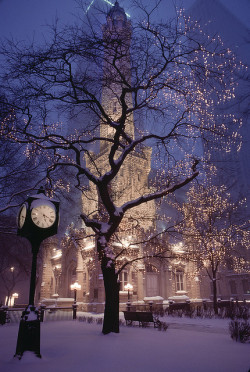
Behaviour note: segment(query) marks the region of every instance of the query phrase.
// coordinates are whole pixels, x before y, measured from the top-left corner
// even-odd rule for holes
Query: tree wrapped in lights
[[[119,255],[114,252],[112,245],[114,234],[121,232],[132,222],[132,230],[152,228],[153,222],[148,223],[150,217],[149,206],[154,209],[154,201],[168,196],[193,181],[199,174],[196,168],[200,154],[199,144],[201,137],[213,142],[213,148],[230,149],[237,138],[237,123],[233,117],[220,116],[215,112],[214,102],[222,104],[234,97],[234,72],[238,67],[232,53],[219,44],[218,40],[205,38],[197,23],[193,23],[180,12],[176,18],[167,22],[153,22],[154,8],[140,7],[141,19],[131,24],[117,2],[100,25],[86,18],[84,24],[59,30],[56,26],[52,28],[53,38],[42,46],[21,46],[12,42],[2,48],[2,53],[6,59],[2,83],[14,108],[18,119],[14,126],[2,121],[1,134],[14,142],[27,144],[29,157],[45,157],[50,164],[47,169],[47,180],[51,187],[57,186],[69,188],[75,185],[82,192],[84,208],[81,218],[87,229],[87,235],[95,235],[98,255],[103,274],[106,298],[103,333],[119,332],[119,289],[116,263]],[[137,180],[150,172],[151,152],[157,173],[150,185],[146,176],[138,186]],[[70,178],[58,178],[58,169],[70,168]],[[67,126],[53,124],[55,109]],[[138,175],[136,165],[140,161],[145,171]]]
[[[237,273],[242,272],[248,272],[250,271],[248,256],[249,258],[250,239],[249,222],[244,217],[244,200],[237,203],[233,202],[231,196],[227,191],[225,186],[210,185],[205,186],[201,185],[192,186],[187,194],[188,200],[182,207],[182,211],[184,218],[184,222],[179,228],[184,237],[186,248],[186,257],[191,260],[197,263],[198,270],[205,270],[211,281],[212,285],[214,310],[216,314],[218,313],[217,296],[217,291],[218,271],[224,267],[233,270]]]

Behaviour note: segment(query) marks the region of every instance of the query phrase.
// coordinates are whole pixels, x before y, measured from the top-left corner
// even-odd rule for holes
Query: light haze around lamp
[[[76,282],[72,284],[71,283],[70,288],[73,292],[74,290],[74,303],[72,307],[73,307],[73,320],[77,319],[76,318],[76,311],[77,307],[76,302],[76,296],[77,290],[81,290],[81,285],[78,283]]]
[[[76,282],[72,284],[71,283],[70,288],[73,292],[74,290],[74,303],[76,303],[76,294],[77,290],[81,290],[81,285],[78,283]]]
[[[133,285],[129,283],[127,283],[124,287],[124,289],[128,291],[128,302],[130,302],[130,290],[132,293],[133,289]]]

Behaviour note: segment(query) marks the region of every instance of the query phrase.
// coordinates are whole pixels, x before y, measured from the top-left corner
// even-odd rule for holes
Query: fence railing
[[[185,316],[195,318],[193,317],[211,318],[215,316],[213,308],[213,303],[210,301],[203,301],[199,303],[187,301],[185,302],[177,302],[169,301],[168,305],[162,304],[157,304],[152,302],[143,304],[139,304],[127,303],[126,311],[146,312],[150,311],[161,316],[176,316],[180,317]],[[38,307],[39,318],[41,322],[45,321],[66,320],[77,319],[77,304],[73,304],[72,306],[67,306],[63,307],[57,306],[48,306],[42,305]],[[222,301],[218,301],[218,316],[221,318],[229,318],[233,319],[237,318],[246,319],[250,319],[250,303],[245,301],[228,301],[224,300]],[[21,307],[14,307],[0,306],[0,325],[11,322],[12,324],[20,321],[23,312],[26,306]]]
[[[61,320],[67,320],[76,319],[77,315],[77,304],[73,304],[72,306],[66,307],[47,307],[43,305],[38,307],[38,316],[40,321],[43,322],[44,320],[48,321]],[[19,307],[12,307],[2,306],[0,309],[0,325],[7,323],[15,323],[20,321],[22,314],[26,307],[21,308]]]
[[[159,315],[160,316],[176,316],[180,317],[184,316],[193,317],[211,318],[215,316],[215,314],[212,301],[204,300],[200,302],[192,302],[188,300],[184,302],[179,302],[169,301],[167,305],[163,304],[156,304],[152,302],[145,304],[139,304],[127,303],[126,311],[150,311]],[[218,300],[217,304],[218,306],[218,317],[223,318],[239,318],[248,319],[250,316],[250,303],[245,301],[231,300]]]

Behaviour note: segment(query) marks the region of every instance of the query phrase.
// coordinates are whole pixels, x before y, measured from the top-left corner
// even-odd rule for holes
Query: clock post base
[[[30,351],[34,353],[37,357],[41,358],[40,349],[40,321],[38,316],[38,312],[36,311],[35,307],[28,307],[23,313],[20,323],[19,328],[17,343],[15,356],[13,357],[17,357],[20,361],[25,351]]]

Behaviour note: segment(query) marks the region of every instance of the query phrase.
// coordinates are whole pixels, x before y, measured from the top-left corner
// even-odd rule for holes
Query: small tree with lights
[[[197,263],[197,269],[205,271],[211,280],[212,286],[214,312],[218,315],[217,292],[218,271],[224,266],[236,272],[249,272],[249,263],[248,259],[250,244],[250,240],[249,221],[246,220],[244,212],[244,200],[237,203],[233,202],[231,196],[227,191],[225,186],[219,186],[211,185],[196,185],[191,187],[187,194],[188,200],[182,207],[182,212],[184,217],[184,221],[179,228],[185,240],[186,248],[186,257],[191,260]]]
[[[95,235],[96,247],[103,274],[106,298],[103,333],[119,332],[119,287],[116,263],[119,256],[113,251],[112,240],[133,214],[142,226],[147,219],[147,206],[156,200],[168,196],[193,181],[198,175],[196,159],[200,153],[198,146],[201,138],[214,142],[214,148],[229,150],[237,138],[237,119],[216,112],[214,102],[224,103],[234,97],[234,72],[238,66],[230,50],[223,48],[218,39],[205,37],[198,24],[186,19],[180,10],[176,18],[165,22],[155,22],[153,18],[160,2],[138,9],[141,13],[139,21],[130,22],[117,1],[100,23],[91,23],[90,17],[83,16],[80,26],[69,27],[59,30],[57,26],[52,27],[53,38],[41,46],[16,44],[13,40],[1,48],[5,63],[2,84],[15,113],[16,121],[3,120],[1,128],[2,134],[11,141],[28,145],[26,155],[32,158],[46,157],[50,164],[47,170],[47,177],[50,187],[64,187],[69,190],[73,184],[82,192],[85,208],[80,215],[90,235]],[[157,173],[149,186],[146,178],[143,186],[134,193],[130,193],[139,177],[143,177],[144,173],[139,174],[135,171],[138,161],[145,165],[144,169],[149,171],[152,151]],[[58,169],[71,169],[71,179],[58,178]],[[52,117],[55,111],[61,114],[62,120],[68,122],[68,129]],[[124,178],[124,167],[128,168],[129,176]],[[120,181],[120,188],[118,197],[116,187]],[[78,128],[71,129],[78,120]],[[231,127],[229,136],[227,127]]]

